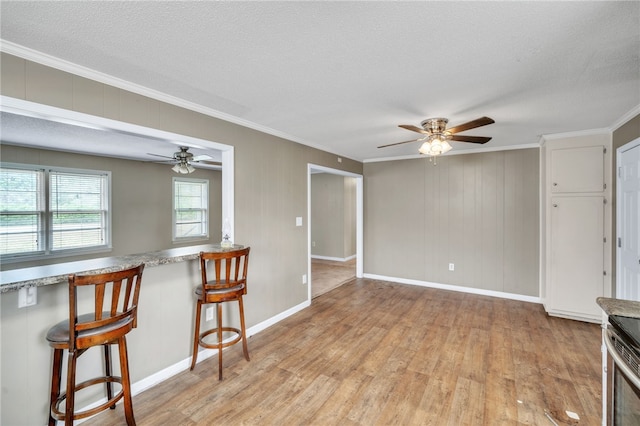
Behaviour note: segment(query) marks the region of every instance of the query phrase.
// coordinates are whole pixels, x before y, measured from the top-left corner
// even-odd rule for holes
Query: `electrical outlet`
[[[214,314],[214,308],[212,307],[207,307],[205,313],[206,311],[206,321],[210,321],[213,320]]]
[[[449,271],[454,271],[455,267],[454,263],[449,263],[449,268],[448,266]]]
[[[304,274],[302,276],[302,283],[303,285],[307,283],[307,276],[308,275]]]
[[[312,247],[316,247],[316,242],[314,241],[312,241]]]
[[[20,308],[35,305],[37,302],[37,287],[33,286],[31,287],[24,287],[19,289],[18,298],[18,307]]]

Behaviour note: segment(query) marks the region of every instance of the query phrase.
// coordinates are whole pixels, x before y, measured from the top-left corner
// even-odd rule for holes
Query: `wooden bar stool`
[[[243,302],[242,296],[246,293],[246,281],[250,248],[221,252],[200,252],[200,265],[202,280],[202,284],[195,289],[197,300],[197,305],[195,313],[195,323],[194,340],[191,370],[195,367],[199,346],[218,350],[219,368],[219,380],[222,380],[222,356],[223,348],[233,345],[241,340],[245,359],[250,360],[247,346]],[[222,326],[222,302],[237,301],[239,306],[240,324],[240,329]],[[202,306],[211,303],[216,304],[217,312],[217,327],[200,333],[200,325]],[[213,268],[216,276],[210,281],[207,277],[207,259],[214,262]],[[217,340],[213,343],[204,342],[205,337],[213,333],[217,333]],[[223,332],[232,333],[231,340],[224,341]]]
[[[144,264],[121,271],[90,275],[70,275],[68,280],[69,284],[69,319],[58,323],[49,330],[46,336],[50,346],[54,349],[49,421],[50,426],[56,425],[56,420],[64,420],[65,425],[73,425],[74,420],[88,417],[108,408],[114,409],[117,401],[124,398],[124,408],[126,420],[129,426],[135,425],[132,403],[127,351],[125,335],[137,326],[137,313],[139,292]],[[93,346],[103,346],[105,375],[75,384],[77,358]],[[106,386],[107,401],[99,406],[80,412],[74,412],[75,393],[88,387],[102,383]],[[94,304],[89,312],[78,313],[78,288],[85,288],[94,294]],[[110,345],[117,344],[119,349],[120,371],[121,376],[112,376],[111,356]],[[68,350],[68,361],[66,391],[61,393],[63,351]],[[113,395],[112,383],[119,383],[121,388],[117,395]],[[61,403],[66,400],[64,411],[59,410]]]

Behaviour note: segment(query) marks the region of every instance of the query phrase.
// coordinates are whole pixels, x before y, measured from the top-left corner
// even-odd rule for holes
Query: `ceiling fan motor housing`
[[[430,118],[421,122],[421,126],[427,131],[433,134],[441,134],[445,132],[446,126],[449,120],[445,118]]]
[[[193,157],[193,154],[187,151],[189,147],[180,147],[180,152],[178,152],[174,153],[174,159],[182,162],[186,162],[190,161]]]

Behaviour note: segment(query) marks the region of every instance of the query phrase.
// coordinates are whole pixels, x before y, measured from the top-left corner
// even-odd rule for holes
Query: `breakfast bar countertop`
[[[633,318],[640,318],[640,302],[621,299],[603,297],[599,297],[595,300],[607,315],[615,315]]]
[[[80,261],[66,262],[48,265],[10,270],[0,272],[0,293],[18,290],[25,287],[42,286],[67,282],[69,274],[92,274],[113,272],[129,268],[143,263],[148,267],[163,265],[198,259],[200,251],[225,251],[245,248],[241,245],[234,245],[230,248],[224,248],[219,244],[205,244],[202,245],[183,247],[151,252],[121,256],[100,258]]]

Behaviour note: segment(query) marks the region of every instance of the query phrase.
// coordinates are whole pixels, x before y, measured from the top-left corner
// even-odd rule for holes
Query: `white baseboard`
[[[483,289],[445,284],[409,279],[370,274],[365,273],[364,278],[393,282],[402,284],[406,284],[439,289],[475,294],[501,298],[528,302],[542,304],[540,297],[529,296]]]
[[[355,254],[345,258],[333,257],[328,256],[312,255],[310,256],[312,259],[325,260],[343,262],[345,262],[353,259],[357,257],[356,256]]]

